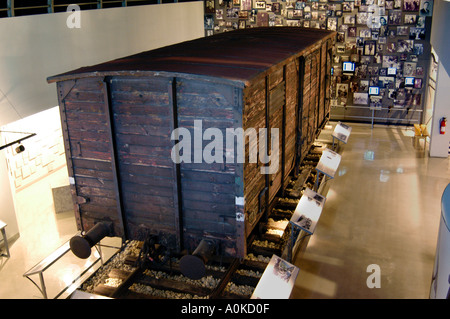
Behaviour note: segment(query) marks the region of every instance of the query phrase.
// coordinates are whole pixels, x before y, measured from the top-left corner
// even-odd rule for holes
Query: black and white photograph
[[[397,43],[393,41],[389,41],[386,46],[386,51],[389,53],[393,53],[397,52]]]
[[[417,17],[416,27],[421,28],[425,28],[425,23],[426,19],[425,21],[426,17],[424,16],[421,16]]]
[[[382,66],[383,68],[394,67],[398,68],[398,56],[396,55],[383,55],[382,60]]]
[[[212,30],[214,26],[214,15],[210,14],[208,14],[204,16],[204,24],[205,30]]]
[[[336,88],[336,97],[341,98],[347,99],[348,95],[348,91],[349,85],[346,83],[337,83]]]
[[[353,104],[358,105],[368,105],[369,97],[368,93],[355,92],[353,95]]]
[[[403,0],[403,11],[408,12],[415,12],[419,11],[420,7],[420,0]]]
[[[414,40],[425,40],[425,28],[423,28],[411,27],[409,33],[409,39]]]
[[[358,12],[356,16],[356,24],[359,25],[367,25],[368,15],[368,13],[366,12]]]
[[[414,40],[406,40],[400,39],[402,40],[398,40],[397,45],[397,52],[400,53],[412,53],[414,49]]]
[[[336,31],[337,27],[337,18],[335,17],[328,17],[327,22],[327,29],[331,31]]]
[[[407,26],[397,26],[397,36],[405,36],[409,35],[409,27]]]
[[[351,25],[355,25],[355,15],[345,15],[341,18],[343,19],[343,23],[346,24]]]
[[[213,0],[206,0],[205,3],[205,13],[215,13],[215,5],[214,7],[215,1]]]
[[[415,75],[416,67],[417,63],[413,62],[405,62],[403,68],[403,75],[406,77],[414,76]]]
[[[400,25],[402,22],[402,11],[400,10],[389,10],[388,23],[390,25]]]
[[[424,50],[423,43],[414,43],[414,51],[413,51],[415,55],[422,55]]]
[[[421,0],[420,6],[420,10],[419,12],[420,16],[431,16],[433,11],[433,0]]]
[[[404,24],[416,24],[417,15],[413,14],[405,14],[404,17]]]
[[[226,11],[226,17],[229,19],[238,19],[239,17],[239,8],[234,8],[234,7],[232,8],[227,8]]]
[[[379,81],[378,85],[379,87],[390,88],[394,88],[395,77],[391,76],[379,76],[378,83]]]
[[[265,10],[266,8],[266,2],[264,1],[255,1],[255,3],[254,8],[260,10]]]
[[[406,106],[419,106],[421,103],[421,98],[423,96],[419,93],[420,94],[412,93],[407,93],[406,96],[406,100],[405,102]]]
[[[370,96],[370,102],[369,107],[375,109],[381,109],[383,105],[382,106],[382,101],[383,97],[381,96]]]
[[[359,36],[364,39],[371,38],[371,29],[367,28],[364,28],[360,29],[360,31]]]
[[[376,51],[376,41],[371,40],[369,41],[365,41],[364,48],[364,55],[371,56],[375,55]]]
[[[353,26],[349,26],[347,32],[348,32],[347,35],[349,37],[356,37],[357,35],[357,27]]]
[[[368,92],[369,84],[369,80],[360,80],[359,87],[359,92]]]

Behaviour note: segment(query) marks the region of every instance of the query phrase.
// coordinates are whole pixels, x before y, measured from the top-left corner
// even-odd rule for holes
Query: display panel
[[[387,75],[396,75],[397,73],[397,69],[394,67],[390,67],[388,68],[387,69]]]
[[[355,63],[350,61],[347,61],[343,62],[343,72],[349,72],[353,73],[355,70]]]
[[[370,86],[372,87],[369,87],[369,95],[379,95],[379,87],[374,86]]]
[[[414,86],[414,82],[415,78],[413,77],[406,77],[405,80],[405,87],[412,87]]]

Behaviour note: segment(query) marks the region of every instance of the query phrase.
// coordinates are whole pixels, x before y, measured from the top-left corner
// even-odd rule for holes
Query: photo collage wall
[[[205,0],[205,31],[207,36],[236,29],[269,26],[294,26],[332,30],[337,32],[337,41],[333,52],[331,105],[335,107],[344,106],[367,106],[367,110],[377,109],[422,110],[429,64],[431,47],[429,43],[433,5],[433,0],[356,0],[350,1],[316,0],[295,1],[269,0],[264,1],[248,0]]]

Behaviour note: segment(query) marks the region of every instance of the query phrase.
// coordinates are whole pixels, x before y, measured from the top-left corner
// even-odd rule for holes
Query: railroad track
[[[326,145],[322,144],[314,144],[300,166],[299,174],[289,182],[281,197],[277,197],[269,215],[265,220],[261,220],[256,232],[249,239],[248,254],[244,260],[222,257],[214,257],[208,261],[205,276],[198,280],[192,280],[182,274],[179,265],[179,261],[182,256],[172,256],[164,263],[153,263],[143,266],[139,261],[139,254],[144,242],[132,241],[125,244],[123,249],[114,256],[85,282],[79,289],[83,291],[112,298],[125,299],[244,299],[250,298],[273,254],[285,258],[290,236],[290,230],[289,221],[294,212],[303,190],[307,187],[313,188],[316,176],[314,170]]]

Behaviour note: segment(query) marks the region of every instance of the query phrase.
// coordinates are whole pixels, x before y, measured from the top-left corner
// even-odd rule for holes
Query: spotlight
[[[19,145],[15,150],[17,154],[22,153],[24,150],[25,152],[25,147],[23,145]]]

